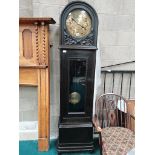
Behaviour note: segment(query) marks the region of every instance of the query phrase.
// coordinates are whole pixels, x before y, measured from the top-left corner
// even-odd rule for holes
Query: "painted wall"
[[[127,62],[134,61],[134,25],[135,1],[133,0],[84,0],[88,3],[94,7],[98,14],[99,20],[99,40],[98,38],[99,56],[96,61],[100,61],[98,67],[102,67]],[[51,101],[50,99],[51,107],[51,137],[57,137],[57,128],[59,112],[59,85],[60,81],[59,58],[59,52],[58,48],[59,44],[59,18],[62,11],[68,2],[70,2],[73,0],[19,0],[19,17],[53,17],[57,24],[50,26],[50,38],[49,43],[54,46],[50,49],[51,59]],[[37,139],[37,91],[37,87],[20,87],[19,92],[19,107],[20,115],[19,113],[20,127],[20,139]],[[134,63],[129,63],[129,64],[112,67],[107,67],[107,69],[121,69],[134,70]],[[133,96],[131,97],[134,98],[134,82],[132,86],[133,91],[132,92]],[[103,81],[103,75],[101,75],[101,81]],[[100,68],[97,69],[100,70]]]

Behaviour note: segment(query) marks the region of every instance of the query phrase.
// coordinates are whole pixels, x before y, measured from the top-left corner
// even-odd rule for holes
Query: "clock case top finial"
[[[97,43],[98,25],[98,18],[97,14],[95,10],[92,6],[85,2],[81,1],[72,1],[74,2],[70,2],[64,9],[61,14],[60,19],[60,49],[80,49],[78,48],[87,49],[97,49]],[[84,10],[88,13],[91,18],[92,24],[91,32],[87,35],[83,37],[79,38],[74,38],[76,37],[71,36],[67,30],[66,25],[66,21],[68,14],[72,11],[77,9],[81,9]]]

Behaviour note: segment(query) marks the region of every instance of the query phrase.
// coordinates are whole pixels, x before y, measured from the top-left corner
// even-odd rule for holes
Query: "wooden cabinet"
[[[21,85],[28,86],[26,85],[33,86],[37,86],[38,88],[38,147],[39,151],[46,151],[49,149],[50,127],[50,67],[49,40],[48,42],[49,36],[48,32],[49,26],[49,24],[53,24],[56,22],[51,18],[20,18],[19,21],[19,84]]]

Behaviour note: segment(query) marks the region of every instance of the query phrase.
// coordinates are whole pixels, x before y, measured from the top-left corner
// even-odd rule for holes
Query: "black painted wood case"
[[[58,145],[57,149],[59,153],[63,152],[76,151],[93,150],[93,132],[92,117],[93,105],[94,85],[95,67],[96,61],[97,39],[98,18],[96,13],[94,9],[88,4],[84,2],[75,1],[68,4],[63,11],[61,15],[60,22],[61,28],[60,47],[60,111],[60,115],[58,127],[59,130]],[[72,25],[70,28],[70,24]]]

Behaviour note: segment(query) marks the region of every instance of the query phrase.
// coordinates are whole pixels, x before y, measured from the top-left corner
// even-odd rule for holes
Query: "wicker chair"
[[[93,118],[93,123],[95,127],[95,129],[99,134],[100,151],[102,155],[126,155],[128,151],[130,151],[135,145],[135,139],[134,132],[130,130],[130,121],[131,119],[127,109],[128,108],[127,103],[127,101],[121,96],[111,93],[107,94],[104,94],[99,97],[96,102],[95,114]]]

